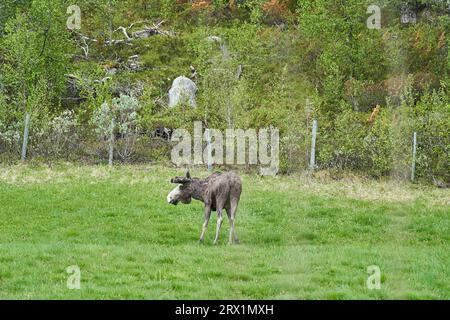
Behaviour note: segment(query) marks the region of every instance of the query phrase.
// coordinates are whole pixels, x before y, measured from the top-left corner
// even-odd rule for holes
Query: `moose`
[[[189,204],[193,198],[204,203],[204,222],[202,226],[202,230],[199,242],[203,243],[204,238],[211,214],[211,211],[217,211],[218,216],[214,246],[218,243],[219,232],[223,221],[222,214],[224,208],[230,221],[229,244],[239,243],[235,228],[235,222],[236,212],[242,190],[242,185],[240,177],[235,173],[231,171],[223,173],[216,172],[204,179],[192,178],[188,170],[185,177],[176,177],[171,179],[171,182],[179,185],[169,193],[167,197],[168,203],[176,205],[180,202],[184,204]]]

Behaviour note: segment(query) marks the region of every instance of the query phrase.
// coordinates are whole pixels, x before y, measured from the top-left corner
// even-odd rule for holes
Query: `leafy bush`
[[[33,130],[31,142],[32,142],[31,152],[35,155],[39,155],[46,158],[57,159],[64,159],[69,160],[74,152],[77,148],[79,140],[78,125],[74,112],[70,110],[66,110],[59,115],[47,122],[43,124],[40,128]]]
[[[342,170],[357,170],[378,177],[382,175],[387,174],[390,170],[392,162],[390,158],[391,152],[391,143],[389,135],[390,122],[387,110],[382,110],[372,123],[368,123],[368,114],[353,111],[348,107],[336,117],[333,129],[322,128],[318,137],[318,160],[320,167],[337,169]]]
[[[134,97],[126,95],[120,95],[120,97],[112,99],[111,108],[107,102],[103,103],[100,108],[96,109],[93,115],[92,122],[99,137],[105,141],[108,141],[111,153],[115,143],[117,147],[116,153],[123,161],[127,161],[131,159],[134,151],[134,145],[138,136],[138,127],[139,121],[138,112],[140,108],[138,100]]]
[[[0,152],[7,152],[5,151],[13,152],[18,154],[20,149],[19,150],[21,134],[20,132],[21,126],[19,123],[13,123],[8,125],[0,120]]]
[[[450,163],[450,99],[448,94],[443,89],[425,94],[416,105],[413,111],[414,129],[417,133],[418,148],[417,151],[417,176],[426,178],[434,181],[443,179],[446,183],[450,182],[450,173],[449,169]]]
[[[413,133],[417,132],[417,142],[416,177],[425,179],[429,181],[443,181],[448,183],[450,180],[448,168],[450,163],[450,131],[449,127],[450,119],[450,102],[449,93],[443,88],[439,90],[428,93],[418,99],[413,91],[411,82],[408,83],[402,98],[402,102],[400,106],[394,110],[392,119],[391,130],[392,134],[391,138],[393,147],[392,158],[393,156],[393,174],[398,177],[409,178],[411,174],[412,156],[412,141]]]

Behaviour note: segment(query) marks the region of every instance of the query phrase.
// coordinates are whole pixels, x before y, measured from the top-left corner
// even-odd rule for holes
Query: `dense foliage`
[[[75,4],[81,8],[81,30],[69,30],[65,24],[71,14],[66,8],[74,3],[63,0],[5,0],[0,6],[0,161],[13,161],[19,158],[25,113],[31,113],[30,141],[28,157],[32,159],[84,161],[94,162],[106,160],[105,135],[98,135],[102,111],[122,99],[133,99],[132,121],[124,106],[125,128],[118,123],[112,129],[117,144],[113,156],[120,161],[169,161],[171,143],[152,135],[158,127],[193,129],[192,121],[200,120],[210,128],[261,128],[271,126],[281,129],[281,171],[288,173],[308,168],[312,120],[318,119],[317,167],[338,172],[353,170],[377,177],[388,175],[405,178],[410,175],[412,136],[416,131],[418,140],[416,176],[434,182],[449,182],[450,148],[450,3],[438,0],[379,0],[381,29],[368,28],[367,21],[372,14],[368,9],[373,1],[355,0],[332,1],[322,0],[122,0],[78,0]],[[190,76],[197,86],[197,109],[182,105],[168,109],[167,96],[173,80],[180,75]]]

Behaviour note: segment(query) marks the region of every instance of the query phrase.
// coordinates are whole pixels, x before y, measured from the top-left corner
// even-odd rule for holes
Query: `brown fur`
[[[217,211],[218,217],[216,233],[214,244],[217,244],[219,232],[222,222],[222,211],[225,209],[231,225],[229,239],[229,243],[238,242],[238,238],[235,231],[234,224],[237,208],[242,190],[242,185],[240,177],[235,173],[231,171],[223,173],[215,172],[205,179],[191,178],[188,171],[185,177],[176,177],[170,180],[174,183],[180,184],[180,192],[175,199],[171,199],[169,203],[176,204],[180,202],[187,204],[190,203],[192,198],[201,201],[205,204],[204,208],[205,220],[203,224],[202,233],[200,237],[202,243],[210,217],[212,211]]]

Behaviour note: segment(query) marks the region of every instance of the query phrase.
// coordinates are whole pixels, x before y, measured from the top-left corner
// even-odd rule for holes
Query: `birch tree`
[[[2,76],[9,107],[13,109],[18,117],[24,119],[21,160],[26,160],[28,141],[31,123],[44,109],[54,109],[59,103],[59,98],[65,84],[65,74],[69,65],[68,61],[71,47],[68,38],[68,33],[63,26],[64,17],[57,1],[34,0],[27,10],[22,12],[18,10],[15,16],[7,21],[4,30],[4,35],[0,41],[1,55],[3,62],[0,68]]]

